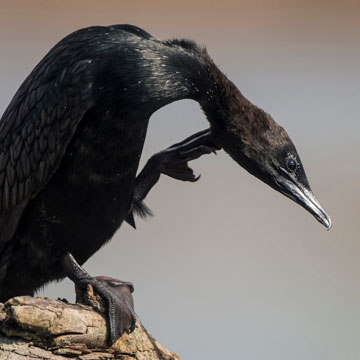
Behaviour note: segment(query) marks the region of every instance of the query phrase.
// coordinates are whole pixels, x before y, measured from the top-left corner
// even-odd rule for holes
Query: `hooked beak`
[[[290,198],[303,207],[308,211],[322,224],[329,230],[332,225],[331,218],[325,211],[313,193],[295,179],[289,176],[285,177],[281,175],[273,179],[279,188],[278,190],[285,195]]]

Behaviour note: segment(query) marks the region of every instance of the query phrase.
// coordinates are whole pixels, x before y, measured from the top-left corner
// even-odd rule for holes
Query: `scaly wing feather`
[[[91,72],[92,64],[91,60],[75,58],[72,47],[64,40],[52,49],[27,78],[17,92],[0,120],[0,253],[5,243],[11,239],[15,232],[23,211],[30,199],[34,197],[47,183],[59,165],[66,148],[78,125],[87,110],[92,107],[91,84]]]

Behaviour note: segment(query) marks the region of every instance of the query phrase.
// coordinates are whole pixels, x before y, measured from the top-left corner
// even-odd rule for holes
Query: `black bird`
[[[331,225],[330,219],[312,193],[297,151],[287,133],[265,112],[249,102],[213,62],[205,49],[188,40],[160,41],[141,29],[130,25],[114,25],[106,27],[99,26],[82,29],[71,34],[55,45],[28,76],[15,95],[0,121],[0,302],[17,295],[31,295],[46,283],[68,277],[82,287],[92,284],[107,301],[111,343],[134,326],[134,311],[127,300],[119,298],[106,278],[92,278],[80,266],[111,238],[124,220],[134,225],[133,211],[145,215],[149,212],[142,202],[162,173],[183,181],[197,181],[188,165],[188,161],[222,148],[238,163],[253,175],[298,203],[310,212],[329,229]],[[161,107],[180,99],[192,99],[200,103],[211,127],[153,156],[140,174],[136,175],[150,116]]]

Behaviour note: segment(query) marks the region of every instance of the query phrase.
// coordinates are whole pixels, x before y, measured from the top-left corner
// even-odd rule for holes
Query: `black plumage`
[[[188,40],[159,41],[143,30],[130,25],[115,25],[107,27],[91,27],[74,32],[58,43],[35,68],[20,87],[0,120],[0,302],[16,295],[31,294],[46,283],[69,275],[74,281],[84,279],[64,259],[70,253],[81,265],[111,238],[124,220],[135,226],[131,212],[136,209],[144,215],[148,212],[141,202],[162,173],[184,181],[196,181],[186,162],[221,147],[249,172],[304,206],[329,228],[330,220],[312,194],[298,155],[287,133],[266,113],[249,102],[220,71],[203,48]],[[186,98],[198,101],[210,123],[210,129],[199,133],[153,157],[140,175],[136,175],[150,116],[163,105]]]

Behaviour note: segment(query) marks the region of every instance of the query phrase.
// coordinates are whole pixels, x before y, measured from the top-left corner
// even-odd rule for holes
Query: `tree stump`
[[[27,296],[16,297],[9,300],[4,304],[0,304],[0,360],[23,360],[27,359],[60,360],[70,359],[91,360],[115,359],[128,360],[181,360],[178,355],[170,352],[157,342],[146,330],[138,318],[134,332],[124,335],[111,347],[106,346],[107,336],[107,327],[104,315],[101,313],[103,306],[89,285],[85,297],[82,301],[94,305],[98,304],[98,310],[83,304],[71,304],[61,300],[54,300],[44,297],[35,298]]]

